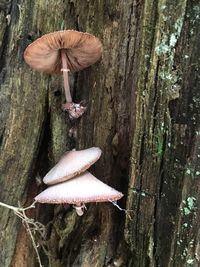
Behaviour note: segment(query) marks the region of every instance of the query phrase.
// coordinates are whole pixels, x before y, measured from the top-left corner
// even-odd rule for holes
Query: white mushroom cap
[[[76,151],[72,151],[65,153],[63,157],[60,160],[46,175],[43,180],[44,183],[49,184],[54,184],[62,182],[76,176],[85,171],[94,163],[100,158],[102,152],[100,148],[96,147],[93,147],[83,150]]]
[[[35,197],[36,202],[45,203],[57,204],[61,203],[76,204],[80,205],[81,203],[96,202],[104,202],[115,201],[123,197],[123,194],[102,182],[95,177],[89,172],[85,172],[85,173],[72,179],[56,185],[54,185],[48,188]]]

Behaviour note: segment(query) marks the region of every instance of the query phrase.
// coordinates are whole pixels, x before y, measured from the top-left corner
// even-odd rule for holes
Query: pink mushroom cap
[[[73,30],[65,30],[63,31],[59,31],[46,34],[36,40],[27,47],[24,53],[24,58],[27,64],[38,71],[50,74],[61,74],[62,64],[60,51],[62,50],[65,52],[67,59],[67,64],[70,71],[78,71],[83,69],[95,63],[101,57],[103,49],[102,44],[99,39],[94,36],[88,33],[81,32]]]
[[[115,201],[123,197],[122,193],[116,190],[99,180],[90,173],[86,172],[78,176],[65,182],[51,186],[45,190],[35,197],[35,201],[42,203],[59,204],[61,203],[76,204],[80,205],[81,203],[96,202],[104,202]]]
[[[92,147],[87,149],[76,151],[72,151],[65,153],[63,157],[60,160],[46,175],[43,180],[44,183],[49,185],[59,183],[67,180],[72,178],[77,175],[85,171],[94,163],[100,158],[102,152],[100,148],[96,147]]]

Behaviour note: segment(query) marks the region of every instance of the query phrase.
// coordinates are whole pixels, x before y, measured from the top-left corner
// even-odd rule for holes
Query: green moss
[[[66,241],[69,236],[73,231],[75,227],[77,220],[77,215],[75,211],[73,211],[69,213],[68,212],[67,216],[64,221],[65,221],[65,227],[61,229],[61,227],[58,227],[57,229],[57,233],[58,233],[60,238],[59,239],[59,248],[61,248],[65,245]]]
[[[156,142],[155,146],[156,150],[156,154],[159,156],[162,156],[163,154],[163,143],[164,133],[163,129],[159,129],[158,128],[157,133],[155,136],[155,142]]]

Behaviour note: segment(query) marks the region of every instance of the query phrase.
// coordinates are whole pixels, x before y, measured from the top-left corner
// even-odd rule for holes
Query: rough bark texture
[[[159,0],[155,1],[119,0],[108,1],[56,0],[52,1],[34,0],[15,0],[7,1],[0,0],[0,159],[0,201],[17,206],[19,201],[25,206],[31,203],[35,195],[46,187],[38,182],[64,152],[75,147],[80,149],[98,145],[103,151],[103,157],[90,169],[98,178],[123,192],[125,196],[119,203],[127,212],[118,211],[112,204],[90,204],[84,217],[78,217],[72,208],[66,209],[60,206],[37,205],[36,209],[29,211],[28,215],[37,219],[46,225],[47,233],[45,242],[35,237],[41,248],[40,252],[43,266],[61,267],[72,266],[92,267],[133,266],[200,266],[199,200],[200,152],[200,78],[199,74],[200,44],[200,4],[198,0]],[[86,31],[102,39],[104,50],[102,61],[70,77],[74,101],[84,100],[88,101],[88,110],[81,119],[75,122],[70,121],[60,108],[64,100],[61,76],[52,77],[35,72],[28,67],[23,60],[23,52],[27,45],[43,34],[65,28]],[[0,267],[33,267],[38,265],[33,246],[27,233],[20,220],[9,210],[0,206]]]
[[[127,217],[125,231],[126,239],[135,256],[130,263],[135,266],[199,266],[199,212],[197,208],[199,201],[199,106],[199,61],[200,57],[199,50],[199,15],[200,7],[198,1],[145,1],[142,13],[142,21],[140,42],[139,71],[137,77],[137,89],[136,116],[132,152],[131,174],[127,208],[134,210],[132,220]]]

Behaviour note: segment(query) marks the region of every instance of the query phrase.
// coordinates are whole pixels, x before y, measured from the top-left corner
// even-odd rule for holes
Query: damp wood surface
[[[90,170],[97,178],[123,192],[125,196],[118,204],[129,212],[118,211],[111,203],[89,204],[83,217],[78,217],[73,208],[38,204],[27,214],[46,225],[46,241],[36,238],[42,262],[44,267],[143,267],[154,266],[183,267],[198,266],[200,262],[199,206],[200,150],[200,98],[199,51],[200,3],[196,0],[156,0],[98,1],[64,0],[47,1],[39,0],[0,1],[0,201],[15,206],[27,206],[33,202],[34,196],[46,187],[40,181],[46,173],[59,159],[65,151],[75,148],[82,149],[98,145],[103,151],[102,157]],[[65,99],[61,77],[44,75],[33,70],[23,61],[23,53],[27,45],[45,33],[64,29],[72,29],[91,33],[98,37],[103,43],[104,50],[102,58],[98,63],[78,73],[70,74],[70,83],[74,102],[87,101],[88,109],[82,118],[71,122],[60,108]],[[36,255],[29,237],[21,221],[8,209],[0,207],[0,267],[38,267]]]

